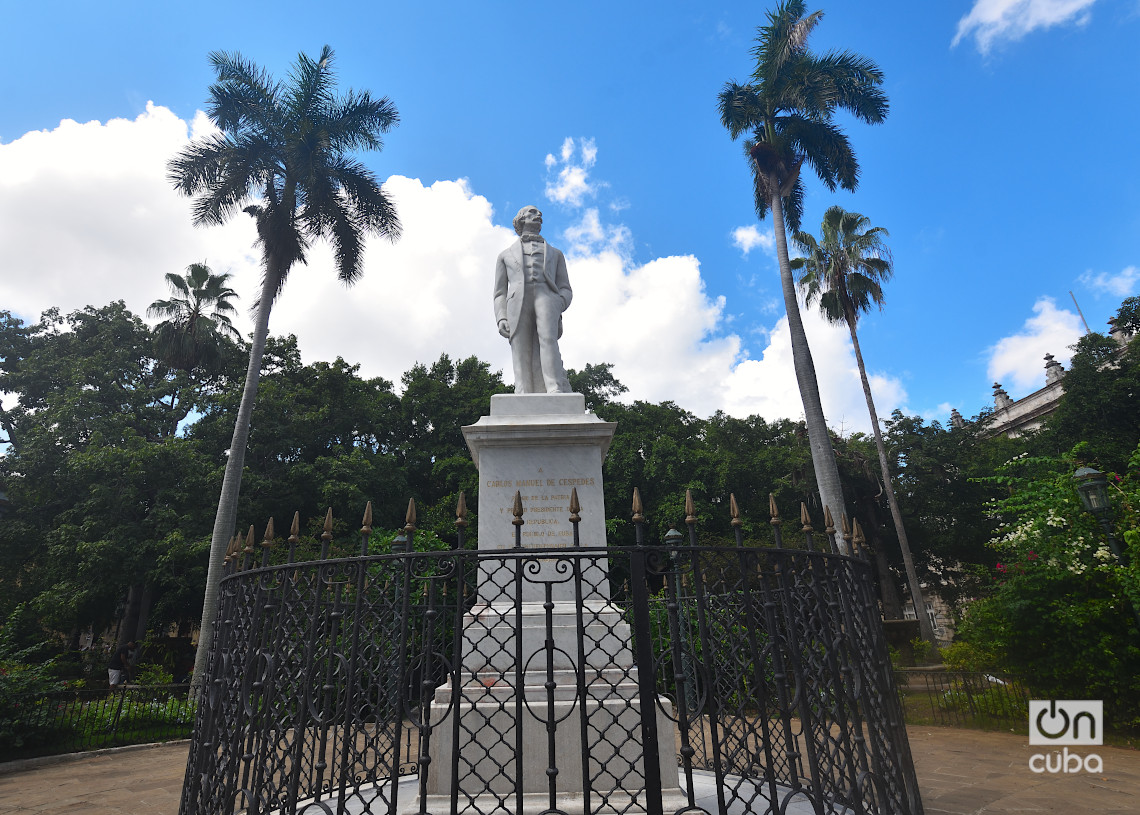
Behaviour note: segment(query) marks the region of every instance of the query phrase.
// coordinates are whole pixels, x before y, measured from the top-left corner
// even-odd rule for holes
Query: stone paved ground
[[[1068,815],[1111,815],[1140,812],[1140,751],[1109,747],[1094,748],[1103,757],[1103,774],[1033,774],[1028,768],[1029,757],[1038,750],[1029,747],[1026,736],[935,727],[913,727],[908,730],[927,815],[962,815],[978,813],[1064,813]],[[184,742],[163,746],[106,751],[73,760],[47,762],[38,760],[0,764],[0,814],[14,815],[176,815],[188,745]]]

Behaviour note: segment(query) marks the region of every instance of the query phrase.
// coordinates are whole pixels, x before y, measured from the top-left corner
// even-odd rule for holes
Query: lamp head
[[[1091,467],[1081,467],[1073,475],[1084,509],[1097,516],[1104,516],[1112,510],[1106,493],[1107,480],[1105,474]]]

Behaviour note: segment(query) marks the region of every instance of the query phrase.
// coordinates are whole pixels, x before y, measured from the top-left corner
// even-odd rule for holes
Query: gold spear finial
[[[825,511],[824,515],[825,525],[825,532],[828,534],[833,534],[835,530],[834,522],[830,507],[825,505]]]
[[[516,492],[512,506],[512,511],[513,519],[512,524],[516,526],[520,526],[524,523],[522,519],[524,513],[520,490]]]
[[[634,487],[632,505],[632,522],[637,523],[644,522],[643,505],[638,487]]]
[[[416,508],[414,498],[410,498],[406,514],[406,525],[405,529],[408,531],[414,531],[417,520]]]
[[[740,511],[734,493],[730,493],[730,509],[731,525],[735,527],[742,526],[742,521],[740,517]]]
[[[296,511],[293,518],[290,530],[289,542],[292,544],[296,544],[299,540],[299,533],[300,529],[299,518],[299,511]]]
[[[466,528],[469,522],[467,521],[468,511],[465,499],[465,493],[460,491],[457,502],[456,511],[456,517],[455,526],[462,528]]]
[[[254,550],[255,530],[253,525],[251,523],[246,538],[244,552],[248,554],[252,554]]]
[[[685,510],[686,516],[685,520],[686,524],[693,526],[697,520],[695,513],[695,507],[690,489],[686,489],[685,500]]]
[[[275,541],[274,519],[271,516],[267,524],[262,544],[263,549],[267,549],[271,547]]]
[[[569,519],[571,523],[577,523],[581,521],[580,513],[581,509],[577,492],[575,486],[572,489],[569,508],[571,515]]]
[[[853,541],[856,548],[861,551],[864,547],[865,543],[865,538],[861,527],[858,520],[856,518],[853,524],[854,534]]]
[[[778,507],[773,494],[769,493],[769,505],[771,518],[770,523],[775,526],[779,526],[781,523]]]
[[[324,540],[330,540],[332,536],[333,518],[333,514],[330,506],[327,510],[324,522],[322,538]]]
[[[366,506],[362,522],[362,526],[361,533],[367,535],[371,534],[373,517],[371,500],[366,502]]]
[[[811,532],[812,528],[811,519],[806,506],[806,503],[801,502],[801,522],[803,527],[801,531],[806,532]]]

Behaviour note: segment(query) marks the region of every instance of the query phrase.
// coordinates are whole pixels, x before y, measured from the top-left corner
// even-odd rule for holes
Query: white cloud
[[[166,162],[187,142],[189,126],[167,109],[148,103],[146,111],[133,120],[115,119],[105,123],[64,120],[54,130],[34,131],[0,147],[0,243],[4,252],[4,273],[0,279],[0,304],[27,319],[34,319],[47,307],[58,306],[65,311],[122,298],[140,314],[151,301],[166,294],[163,274],[182,271],[189,263],[206,260],[216,271],[233,271],[241,276],[257,268],[253,224],[245,215],[224,227],[197,230],[191,225],[189,201],[176,195],[166,178]],[[205,120],[201,117],[192,124],[197,132],[203,128]]]
[[[1049,352],[1063,365],[1067,365],[1071,357],[1069,349],[1083,334],[1078,314],[1059,308],[1051,297],[1041,297],[1033,306],[1034,317],[1028,318],[1019,332],[1001,339],[989,349],[988,375],[996,382],[1001,382],[1016,400],[1015,391],[1023,395],[1044,386],[1044,355]]]
[[[928,421],[939,420],[944,423],[948,420],[951,410],[959,406],[948,402],[944,402],[939,404],[935,409],[922,411],[921,415],[924,420]]]
[[[573,255],[588,255],[607,250],[626,256],[631,252],[632,236],[628,228],[623,225],[609,225],[601,223],[598,208],[588,208],[583,213],[579,221],[563,231],[562,236],[569,244],[567,251]]]
[[[787,316],[779,318],[769,336],[769,343],[759,358],[741,360],[723,380],[721,401],[726,412],[740,416],[756,413],[769,419],[776,417],[802,418],[803,410],[795,377]],[[824,412],[832,428],[847,433],[855,431],[870,432],[870,423],[857,366],[846,327],[828,323],[816,309],[803,308],[801,314],[816,370]],[[870,370],[869,377],[879,417],[887,417],[894,408],[906,408],[907,394],[898,378]]]
[[[594,196],[598,186],[589,181],[589,170],[596,163],[597,149],[594,139],[582,139],[576,140],[568,137],[564,141],[557,158],[554,154],[548,154],[544,160],[548,173],[545,190],[546,197],[553,201],[573,207],[581,207],[585,200]]]
[[[1036,29],[1047,28],[1069,22],[1079,25],[1087,23],[1091,16],[1091,7],[1097,0],[975,0],[973,7],[959,22],[952,46],[957,46],[961,40],[974,36],[979,51],[984,54],[988,53],[995,43],[1003,40],[1016,41]]]
[[[233,285],[247,308],[256,297],[260,275],[252,221],[241,214],[224,227],[192,228],[189,202],[176,195],[165,178],[167,160],[186,144],[191,132],[208,132],[209,124],[200,114],[189,124],[164,108],[150,104],[138,119],[80,124],[65,121],[55,130],[31,133],[0,148],[0,242],[5,248],[5,273],[0,280],[0,303],[31,320],[50,305],[69,310],[122,298],[137,315],[164,293],[163,275],[205,258],[215,270],[234,271]],[[396,245],[376,239],[367,243],[363,276],[352,289],[338,284],[328,246],[314,246],[308,266],[294,268],[270,319],[272,333],[296,333],[305,362],[341,356],[361,366],[361,374],[395,380],[416,361],[429,363],[445,352],[455,358],[476,355],[511,380],[509,345],[494,330],[491,297],[494,258],[516,237],[508,224],[497,225],[492,205],[464,180],[423,181],[394,175],[384,185],[398,207],[404,230]],[[575,302],[567,313],[562,349],[568,367],[609,361],[634,398],[655,402],[670,399],[702,416],[721,408],[732,414],[798,418],[803,414],[792,371],[787,322],[739,328],[748,341],[764,348],[759,358],[750,358],[740,333],[733,333],[724,298],[708,295],[695,256],[672,256],[635,264],[628,251],[632,238],[626,226],[605,224],[593,206],[555,243],[566,250]],[[804,318],[817,365],[825,410],[837,429],[870,428],[846,332],[805,309]],[[899,381],[877,374],[873,378],[881,416],[906,402]],[[593,141],[570,142],[558,155],[597,160]],[[244,307],[238,324],[247,333],[251,326]]]
[[[1081,284],[1091,289],[1098,296],[1104,293],[1120,298],[1128,297],[1134,293],[1140,280],[1140,268],[1133,266],[1128,266],[1119,273],[1114,275],[1104,272],[1094,274],[1091,270],[1084,273],[1079,279]]]
[[[735,227],[732,234],[733,245],[740,250],[746,258],[753,248],[759,247],[769,254],[775,251],[775,240],[773,231],[769,229],[762,231],[755,225]]]

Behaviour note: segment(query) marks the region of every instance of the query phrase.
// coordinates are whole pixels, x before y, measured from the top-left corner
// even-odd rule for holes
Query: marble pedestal
[[[681,801],[670,707],[666,700],[640,698],[625,614],[610,603],[605,553],[582,559],[581,604],[572,579],[565,579],[567,559],[545,551],[572,547],[574,541],[569,509],[571,489],[577,489],[580,506],[580,547],[606,547],[602,465],[616,426],[587,413],[582,394],[493,395],[490,415],[462,430],[480,474],[478,536],[481,561],[477,603],[464,618],[463,683],[455,700],[450,684],[437,689],[432,704],[427,811],[449,808],[453,781],[459,787],[459,811],[514,809],[513,786],[521,770],[525,812],[547,810],[551,766],[556,767],[560,810],[581,811],[586,774],[594,806],[619,811],[631,801],[628,791],[643,785],[642,704],[655,706],[662,790],[669,800]],[[516,492],[521,492],[524,512],[518,551],[511,509]],[[547,722],[556,721],[553,764]],[[585,647],[579,658],[579,625]],[[459,753],[457,777],[450,762]],[[581,670],[585,693],[577,687]],[[495,552],[511,556],[496,561]],[[521,582],[515,573],[522,562]]]

